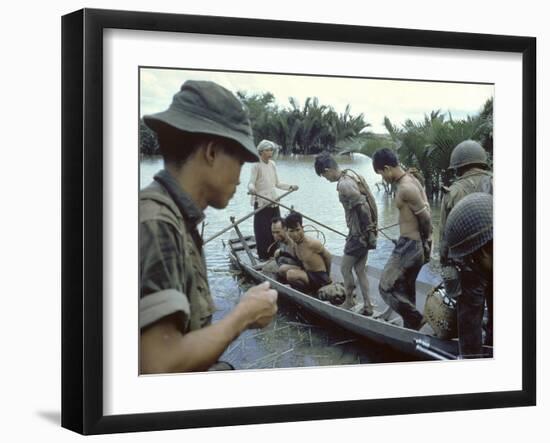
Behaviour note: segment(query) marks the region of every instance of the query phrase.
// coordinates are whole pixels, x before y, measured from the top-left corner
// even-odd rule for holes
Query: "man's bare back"
[[[324,247],[320,241],[305,236],[302,224],[302,218],[300,214],[296,213],[291,213],[286,219],[288,237],[294,242],[294,254],[301,263],[303,268],[281,266],[280,272],[284,272],[286,279],[292,286],[301,290],[307,290],[315,292],[320,288],[330,283],[331,255]]]
[[[324,257],[327,253],[327,251],[319,240],[314,239],[304,236],[302,242],[295,244],[295,253],[297,257],[302,263],[305,270],[315,272],[328,272],[327,266]]]
[[[422,240],[421,229],[419,224],[421,219],[431,218],[431,213],[427,197],[425,192],[418,180],[409,174],[406,174],[397,181],[396,206],[399,210],[400,236],[409,238],[415,240]]]

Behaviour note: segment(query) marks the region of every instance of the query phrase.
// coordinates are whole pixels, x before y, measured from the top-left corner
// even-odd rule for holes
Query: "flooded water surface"
[[[403,361],[409,358],[315,318],[280,298],[279,309],[276,320],[263,330],[247,330],[229,346],[220,359],[229,362],[239,369],[252,369],[335,365]],[[298,185],[299,190],[284,198],[282,203],[343,233],[347,232],[343,208],[339,202],[335,183],[330,183],[315,173],[311,156],[275,158],[280,182]],[[234,307],[241,295],[252,283],[230,268],[227,243],[230,238],[236,235],[231,230],[205,245],[209,282],[217,308],[214,319],[219,319]],[[203,238],[207,239],[228,226],[230,217],[238,219],[251,212],[252,208],[247,190],[251,164],[244,164],[241,175],[241,183],[227,208],[223,210],[206,209],[206,223],[198,228],[203,229]],[[373,172],[370,158],[360,155],[336,158],[342,168],[350,168],[363,175],[370,185],[378,205],[380,227],[396,224],[398,215],[393,200],[375,186],[381,178]],[[309,225],[310,234],[325,240],[327,249],[335,255],[342,255],[345,240],[343,236],[304,220],[304,224]],[[382,268],[393,250],[393,242],[380,235],[377,249],[369,253],[369,264]],[[140,187],[146,186],[163,166],[161,158],[143,158],[140,163]],[[432,203],[432,212],[434,227],[434,239],[438,239],[439,207]],[[253,217],[239,225],[243,235],[253,235]],[[384,231],[391,238],[398,238],[400,229],[396,226]],[[430,266],[437,262],[437,241]],[[425,269],[423,273],[432,274],[435,269]],[[288,212],[282,209],[282,216]]]

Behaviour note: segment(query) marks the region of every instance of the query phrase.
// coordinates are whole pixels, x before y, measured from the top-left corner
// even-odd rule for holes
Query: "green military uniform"
[[[215,308],[210,293],[205,262],[202,250],[202,241],[196,227],[205,217],[202,212],[167,171],[163,170],[154,177],[154,182],[140,192],[139,205],[140,285],[139,320],[140,329],[146,328],[165,317],[174,314],[178,314],[182,334],[207,326],[210,322]]]
[[[458,202],[467,195],[476,192],[481,192],[491,194],[491,196],[493,192],[492,173],[483,169],[474,167],[461,176],[448,188],[444,188],[445,193],[443,197],[441,205],[440,228],[440,258],[443,265],[447,264],[448,260],[448,246],[444,238],[445,227],[448,215]]]

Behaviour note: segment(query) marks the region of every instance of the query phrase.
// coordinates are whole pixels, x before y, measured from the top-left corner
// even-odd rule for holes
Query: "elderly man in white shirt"
[[[253,164],[248,189],[252,193],[274,200],[278,198],[275,188],[283,190],[298,190],[298,185],[290,185],[279,182],[275,163],[271,160],[276,145],[272,142],[268,140],[262,140],[257,147],[260,158],[260,162]],[[266,260],[269,258],[267,250],[274,241],[271,231],[271,220],[275,217],[280,217],[280,212],[279,207],[262,198],[252,195],[252,205],[256,208],[264,208],[254,215],[254,230],[257,248],[258,256],[260,260]]]

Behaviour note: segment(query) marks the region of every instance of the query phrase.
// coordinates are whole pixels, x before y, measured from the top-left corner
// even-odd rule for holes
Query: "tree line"
[[[451,153],[455,146],[466,139],[478,140],[487,152],[490,166],[492,166],[493,142],[493,98],[489,98],[485,103],[478,114],[462,119],[454,119],[451,113],[444,114],[439,110],[432,111],[420,121],[407,120],[399,127],[394,124],[385,116],[384,125],[391,141],[391,148],[398,152],[400,161],[408,168],[414,168],[419,171],[423,179],[428,196],[433,197],[439,194],[442,185],[449,185],[453,177],[453,172],[448,170]],[[367,142],[358,152],[371,156],[378,147]]]
[[[449,113],[433,110],[420,121],[407,120],[400,126],[393,124],[387,116],[383,121],[388,134],[375,134],[367,129],[372,125],[366,121],[364,114],[352,114],[350,104],[342,113],[338,113],[332,106],[321,104],[316,96],[307,98],[302,107],[296,98],[288,98],[288,106],[278,106],[272,93],[250,94],[245,91],[237,91],[238,97],[248,109],[256,145],[263,139],[268,139],[278,144],[280,153],[310,155],[325,151],[333,153],[360,153],[370,156],[378,149],[385,147],[395,150],[405,168],[415,168],[423,178],[427,194],[431,197],[437,195],[442,184],[447,186],[452,178],[448,170],[450,155],[456,145],[467,138],[479,141],[492,159],[493,139],[493,98],[488,99],[478,114],[462,119],[456,119]],[[159,155],[159,149],[155,134],[141,120],[139,132],[140,152],[144,155]]]
[[[315,154],[323,151],[336,152],[340,150],[342,142],[353,139],[371,125],[365,121],[363,114],[354,115],[350,112],[352,106],[348,105],[343,113],[336,112],[333,107],[321,104],[316,96],[307,98],[302,107],[295,98],[289,98],[289,105],[285,107],[277,106],[273,93],[267,92],[260,94],[249,94],[244,91],[237,91],[238,97],[248,109],[256,145],[262,139],[267,139],[277,143],[281,154]],[[141,119],[140,124],[140,152],[145,155],[155,155],[159,154],[157,141],[153,131],[152,132]]]

